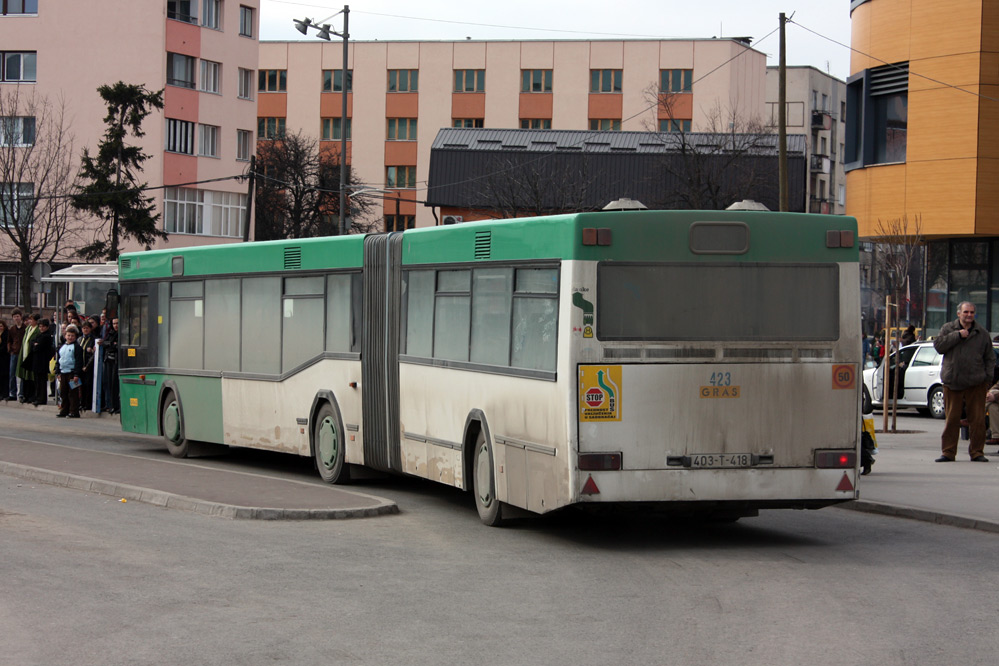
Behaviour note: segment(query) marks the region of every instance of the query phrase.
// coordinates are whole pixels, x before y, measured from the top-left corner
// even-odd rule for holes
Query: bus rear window
[[[769,264],[747,263],[649,264],[608,263],[598,265],[597,304],[597,337],[602,340],[739,341],[812,341],[835,340],[839,338],[839,273],[836,264]]]

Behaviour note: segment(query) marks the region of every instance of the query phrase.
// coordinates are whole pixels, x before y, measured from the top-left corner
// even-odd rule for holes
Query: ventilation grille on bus
[[[605,347],[603,351],[604,358],[616,359],[637,358],[662,359],[667,358],[675,359],[704,358],[714,358],[716,354],[715,350],[711,348],[651,348],[631,347]]]
[[[793,350],[784,348],[731,348],[723,350],[723,356],[727,358],[793,358]]]
[[[300,269],[302,264],[301,261],[301,247],[286,247],[284,253],[284,267],[286,270],[293,269]]]
[[[475,233],[474,256],[475,259],[489,259],[491,255],[491,231],[486,230],[482,231],[478,231]]]
[[[121,260],[121,265],[122,269],[129,269],[131,266],[131,260],[130,258],[126,258]]]

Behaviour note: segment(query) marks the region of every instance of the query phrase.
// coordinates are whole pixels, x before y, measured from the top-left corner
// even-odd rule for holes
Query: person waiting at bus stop
[[[75,325],[69,324],[64,331],[65,342],[59,348],[56,354],[56,372],[59,378],[59,392],[61,404],[57,417],[80,418],[80,391],[82,370],[84,363],[84,350],[76,341],[78,332]]]
[[[941,370],[941,379],[944,385],[945,427],[942,436],[942,454],[935,462],[953,462],[956,457],[962,412],[966,412],[970,432],[969,455],[973,462],[989,462],[983,454],[985,443],[985,415],[986,395],[993,376],[995,356],[989,334],[975,319],[976,308],[972,302],[962,302],[958,307],[958,319],[944,324],[934,342],[934,349],[943,355]]]

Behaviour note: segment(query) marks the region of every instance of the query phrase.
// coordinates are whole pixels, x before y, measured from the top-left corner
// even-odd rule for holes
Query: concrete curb
[[[77,489],[169,508],[190,511],[205,515],[233,519],[278,520],[331,520],[370,517],[400,513],[396,503],[379,498],[379,504],[373,507],[338,509],[291,509],[256,507],[246,507],[201,500],[167,492],[116,483],[17,464],[0,461],[0,473],[45,484]]]
[[[996,533],[999,533],[999,523],[991,521],[944,513],[900,505],[895,505],[867,500],[855,500],[835,506],[841,509],[899,517],[950,526]]]

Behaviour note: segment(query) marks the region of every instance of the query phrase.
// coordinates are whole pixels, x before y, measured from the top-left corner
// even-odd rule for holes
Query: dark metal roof
[[[489,210],[509,208],[529,209],[533,212],[557,212],[568,209],[596,210],[617,197],[636,198],[650,208],[691,208],[692,192],[706,191],[704,180],[712,180],[715,191],[712,207],[723,208],[740,199],[754,199],[774,210],[779,209],[777,136],[698,133],[679,134],[648,132],[442,128],[432,144],[426,205]],[[805,135],[788,135],[789,198],[791,211],[804,211],[807,168]],[[731,147],[748,144],[754,146],[733,160]]]

